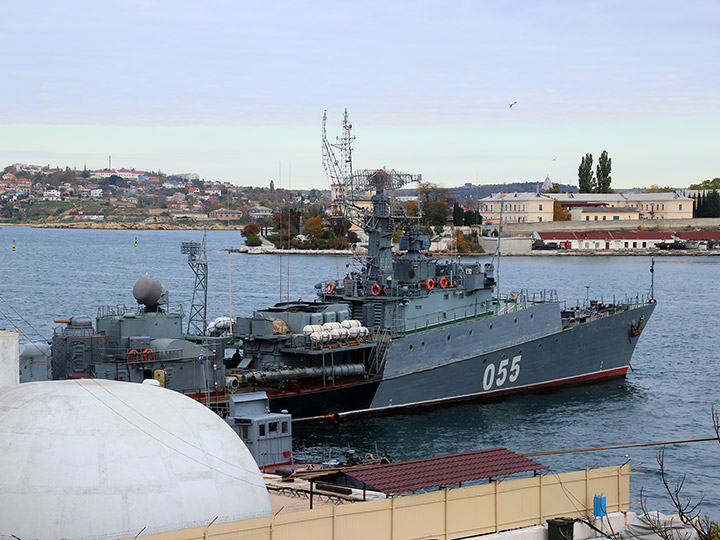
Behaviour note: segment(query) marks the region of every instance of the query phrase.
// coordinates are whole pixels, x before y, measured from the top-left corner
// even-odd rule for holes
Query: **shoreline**
[[[591,251],[577,250],[544,250],[522,253],[503,254],[502,258],[513,257],[611,257],[620,256],[663,257],[686,256],[692,257],[701,256],[720,256],[720,249],[714,250],[689,250],[648,250],[626,251],[596,250]],[[259,247],[255,248],[232,248],[223,250],[229,253],[235,253],[251,255],[313,255],[336,256],[351,256],[356,254],[349,250],[302,250],[296,249],[286,250]],[[437,257],[493,257],[495,253],[480,253],[472,252],[468,253],[444,252],[425,252],[424,254],[430,258]]]

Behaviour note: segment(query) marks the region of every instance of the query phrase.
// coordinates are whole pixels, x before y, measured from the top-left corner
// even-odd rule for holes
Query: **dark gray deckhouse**
[[[367,253],[343,279],[318,283],[316,301],[283,302],[232,321],[226,318],[207,325],[204,332],[191,335],[182,333],[182,312],[173,312],[162,286],[149,278],[140,279],[133,290],[138,309],[116,306],[99,311],[94,328],[90,319],[75,317],[54,333],[50,363],[45,360],[43,347],[29,347],[21,358],[21,380],[91,377],[135,381],[152,378],[168,388],[182,392],[226,413],[230,394],[264,390],[273,412],[288,411],[296,420],[376,413],[625,376],[637,342],[656,305],[652,294],[607,304],[589,301],[567,309],[554,292],[533,296],[523,292],[498,295],[494,265],[477,262],[441,261],[424,255],[429,238],[400,208],[394,207],[390,191],[421,177],[384,169],[352,171],[350,126],[345,113],[343,135],[336,146],[323,137],[323,157],[329,175],[340,187],[344,215],[361,225],[367,238]],[[371,211],[353,204],[357,190],[373,191]],[[392,254],[392,238],[401,228],[400,254]],[[340,149],[341,158],[336,160],[332,148]]]

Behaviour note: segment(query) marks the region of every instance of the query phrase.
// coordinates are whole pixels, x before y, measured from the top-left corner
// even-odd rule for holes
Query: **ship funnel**
[[[162,301],[167,301],[167,291],[163,288],[161,283],[147,276],[145,276],[136,282],[133,289],[133,295],[138,302],[147,306],[154,306],[158,304]]]

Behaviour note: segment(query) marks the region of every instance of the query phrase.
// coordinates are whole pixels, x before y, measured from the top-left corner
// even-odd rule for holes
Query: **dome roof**
[[[268,494],[259,469],[242,441],[224,421],[206,407],[179,393],[151,385],[93,379],[25,383],[0,389],[0,536],[45,539],[70,538],[133,537],[143,529],[148,534],[193,527],[269,515],[271,510]]]

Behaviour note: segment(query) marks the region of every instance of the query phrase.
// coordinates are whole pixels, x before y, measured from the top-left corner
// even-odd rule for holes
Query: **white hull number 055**
[[[486,367],[483,378],[483,387],[485,391],[490,390],[493,386],[500,387],[504,385],[508,379],[511,383],[516,381],[520,372],[520,368],[521,354],[512,358],[512,364],[508,358],[501,359],[497,369],[497,377],[496,374],[496,369],[494,364],[490,364]],[[508,372],[508,364],[510,365]]]

